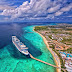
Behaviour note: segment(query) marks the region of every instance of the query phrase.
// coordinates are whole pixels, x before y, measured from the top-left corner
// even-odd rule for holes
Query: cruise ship
[[[12,41],[13,43],[19,51],[25,55],[29,55],[28,48],[21,42],[20,41],[16,36],[12,36]]]

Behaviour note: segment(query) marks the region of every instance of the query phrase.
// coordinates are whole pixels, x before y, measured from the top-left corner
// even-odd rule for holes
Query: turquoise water
[[[39,62],[30,58],[28,58],[19,52],[12,43],[8,45],[1,49],[0,50],[0,72],[56,72],[56,69],[55,68],[45,64]],[[40,35],[33,31],[33,26],[29,26],[22,28],[23,32],[22,36],[19,38],[24,44],[25,42],[25,45],[29,48],[29,52],[35,57],[44,61],[55,65],[53,57],[47,48],[43,41],[42,37]],[[33,33],[28,33],[28,32],[32,32]]]

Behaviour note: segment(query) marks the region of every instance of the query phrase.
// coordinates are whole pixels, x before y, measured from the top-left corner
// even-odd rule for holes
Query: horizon
[[[1,23],[61,23],[72,24],[72,22],[0,22]]]

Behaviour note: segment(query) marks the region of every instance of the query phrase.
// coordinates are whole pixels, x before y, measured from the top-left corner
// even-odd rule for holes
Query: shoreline
[[[34,30],[34,27],[33,30],[34,31],[40,35],[43,39],[43,40],[46,45],[48,49],[52,55],[54,59],[55,64],[57,65],[55,66],[61,67],[60,60],[56,53],[50,48],[49,49],[49,45],[47,39],[41,34]],[[56,70],[57,72],[61,72],[61,69],[56,68]]]

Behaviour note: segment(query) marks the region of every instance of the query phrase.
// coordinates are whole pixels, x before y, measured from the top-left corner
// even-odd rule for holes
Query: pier
[[[33,59],[43,63],[49,65],[53,67],[58,68],[64,71],[65,72],[66,72],[66,69],[59,67],[56,66],[49,63],[43,61],[34,57],[30,54],[30,57]]]
[[[27,55],[31,56],[29,57],[40,62],[51,66],[59,69],[60,71],[59,72],[62,70],[65,72],[66,72],[66,69],[56,66],[46,62],[41,60],[34,57],[29,53],[27,49],[29,49],[21,42],[20,41],[16,36],[12,36],[12,41],[13,43],[20,52],[26,55]],[[25,49],[26,49],[26,50],[25,51]]]

